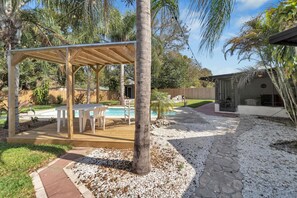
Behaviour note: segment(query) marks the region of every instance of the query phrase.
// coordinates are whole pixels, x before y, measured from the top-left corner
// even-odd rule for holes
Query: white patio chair
[[[91,120],[90,121],[93,134],[95,134],[96,120],[98,121],[98,127],[102,127],[103,130],[105,130],[105,113],[108,108],[109,107],[98,107],[93,111],[93,115],[89,115],[87,119]]]

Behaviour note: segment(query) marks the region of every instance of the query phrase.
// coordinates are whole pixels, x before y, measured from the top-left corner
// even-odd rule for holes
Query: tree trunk
[[[149,113],[150,107],[151,83],[151,25],[150,4],[150,0],[137,0],[136,3],[137,8],[136,12],[137,16],[137,22],[136,24],[137,28],[136,39],[137,37],[136,50],[136,78],[135,82],[136,86],[135,119],[135,139],[134,146],[133,167],[133,171],[137,174],[143,175],[149,173],[151,169],[150,156],[150,111]]]
[[[120,67],[120,105],[124,106],[122,105],[124,105],[125,93],[124,76],[124,64],[121,64]]]

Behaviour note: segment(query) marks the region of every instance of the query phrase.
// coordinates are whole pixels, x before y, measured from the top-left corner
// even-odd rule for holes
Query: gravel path
[[[272,144],[280,140],[297,140],[297,133],[296,129],[277,123],[245,116],[247,117],[241,117],[241,123],[238,128],[238,145],[240,169],[244,176],[244,181],[243,179],[244,186],[243,193],[244,197],[297,197],[297,156],[284,151],[278,150],[270,146]]]

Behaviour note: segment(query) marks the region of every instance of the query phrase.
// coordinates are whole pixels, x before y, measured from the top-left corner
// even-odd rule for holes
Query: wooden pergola
[[[9,118],[9,137],[14,136],[16,128],[15,125],[16,102],[15,91],[16,78],[15,71],[15,66],[27,58],[38,59],[60,64],[65,64],[66,70],[67,107],[67,116],[68,136],[69,140],[73,138],[73,115],[74,93],[75,74],[81,66],[89,66],[96,72],[96,101],[99,102],[99,73],[106,65],[117,64],[135,64],[135,41],[128,42],[102,43],[59,46],[51,47],[32,48],[24,49],[17,49],[8,51],[7,61],[8,65],[8,85],[9,89],[8,94]]]

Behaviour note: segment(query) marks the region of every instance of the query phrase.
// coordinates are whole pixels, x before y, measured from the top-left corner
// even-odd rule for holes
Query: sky
[[[223,51],[223,46],[226,41],[227,40],[239,34],[242,25],[247,21],[252,18],[257,16],[265,10],[271,7],[274,7],[278,5],[279,0],[237,0],[231,18],[230,23],[226,26],[224,31],[212,54],[208,52],[199,52],[199,42],[201,38],[200,33],[200,23],[198,20],[194,21],[188,18],[189,4],[189,0],[179,0],[180,19],[191,29],[189,37],[189,43],[194,53],[197,60],[205,67],[211,70],[213,75],[225,74],[239,71],[239,69],[248,66],[252,66],[256,63],[252,62],[246,61],[239,62],[236,55],[232,57],[227,57],[227,60],[225,60]],[[135,10],[135,5],[128,8],[124,4],[119,1],[117,1],[116,7],[123,13],[127,10]],[[192,58],[192,55],[189,50],[185,50],[181,53]]]

